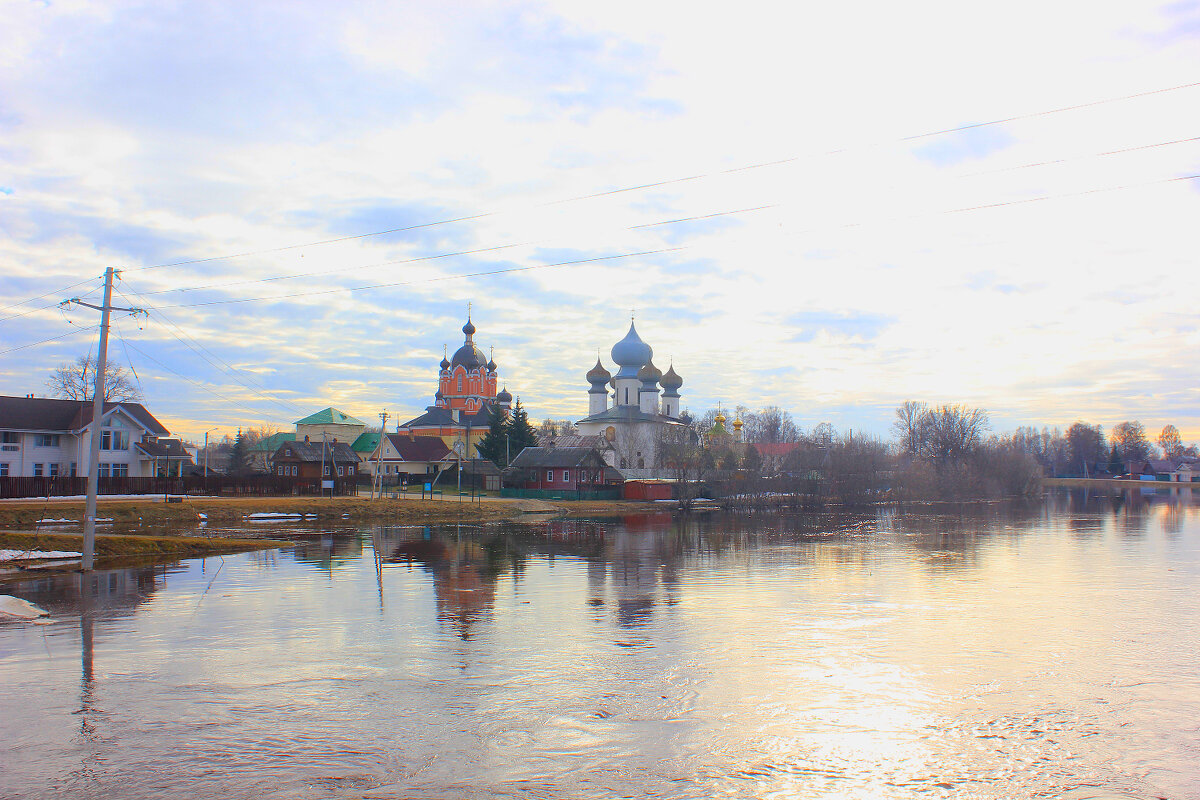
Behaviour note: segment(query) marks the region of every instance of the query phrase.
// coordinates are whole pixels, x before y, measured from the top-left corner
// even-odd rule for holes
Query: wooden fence
[[[284,496],[322,494],[319,480],[269,475],[252,475],[239,477],[229,476],[143,477],[100,477],[98,491],[100,495]],[[0,498],[23,498],[77,496],[87,494],[87,477],[0,477]],[[353,495],[357,493],[354,478],[334,479],[333,495]]]

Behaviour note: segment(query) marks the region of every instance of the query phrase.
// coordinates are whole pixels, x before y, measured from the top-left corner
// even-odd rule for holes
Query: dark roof
[[[327,460],[333,463],[359,463],[359,458],[349,445],[343,442],[331,443],[294,441],[282,443],[274,455],[273,460],[297,460],[303,462],[320,462]]]
[[[535,447],[525,447],[510,464],[510,469],[521,468],[572,468],[581,466],[590,460],[593,464],[598,461],[602,464],[603,460],[594,448],[584,447],[557,447],[553,448]]]
[[[619,405],[609,408],[603,412],[581,419],[577,423],[609,421],[632,422],[642,421],[651,422],[657,422],[680,425],[684,424],[679,419],[659,414],[649,414],[641,411],[639,407],[632,405]]]
[[[463,474],[474,475],[500,475],[501,471],[492,461],[485,459],[472,459],[461,462],[461,470]]]
[[[461,413],[459,423],[453,420],[450,409],[436,406],[429,406],[424,414],[399,426],[401,428],[428,427],[460,427],[465,428],[468,424],[473,428],[488,427],[490,420],[490,411],[492,403],[485,401],[478,412],[471,414]]]
[[[191,460],[191,454],[186,451],[178,439],[160,438],[154,441],[137,442],[137,448],[148,455],[155,458],[182,459]]]
[[[414,462],[435,462],[443,459],[450,454],[450,450],[441,438],[432,436],[414,436],[410,438],[407,434],[388,434],[388,439],[403,461]]]
[[[538,447],[584,447],[602,450],[611,449],[613,445],[601,434],[588,435],[582,435],[575,433],[570,433],[553,436],[537,433]]]
[[[91,401],[66,400],[54,398],[36,398],[0,396],[0,426],[11,430],[78,431],[90,424],[93,406]],[[169,432],[142,404],[130,402],[107,402],[103,405],[105,414],[119,407],[155,436],[167,436]]]
[[[282,443],[295,440],[296,436],[295,432],[280,432],[262,439],[248,449],[252,452],[262,452],[270,454],[275,452]]]

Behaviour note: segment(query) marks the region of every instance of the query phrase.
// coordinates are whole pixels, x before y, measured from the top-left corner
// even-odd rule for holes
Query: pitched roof
[[[91,422],[93,406],[91,401],[68,400],[53,398],[37,398],[0,396],[0,426],[10,430],[75,431],[81,430]],[[105,415],[118,407],[155,436],[167,436],[169,432],[142,404],[130,402],[105,402],[104,407]]]
[[[595,449],[612,449],[612,444],[601,434],[590,435],[582,435],[575,433],[570,433],[552,436],[537,433],[538,447],[585,447]]]
[[[590,422],[614,421],[619,422],[656,422],[677,425],[684,424],[678,419],[660,414],[652,414],[641,411],[639,407],[630,405],[618,405],[580,420],[575,424]]]
[[[179,439],[161,438],[154,441],[137,442],[136,447],[147,455],[155,458],[159,458],[192,460],[191,454],[186,451]]]
[[[296,425],[341,424],[367,426],[363,422],[331,407],[329,407],[295,422]]]
[[[382,434],[379,432],[372,432],[368,431],[359,435],[351,445],[351,447],[355,452],[360,454],[373,452],[378,445]]]
[[[358,463],[359,459],[356,453],[344,442],[331,443],[294,441],[281,444],[274,456],[273,460],[288,459],[294,459],[304,462],[315,462],[330,461],[334,463]]]
[[[508,468],[572,468],[580,466],[589,461],[604,463],[602,459],[594,448],[582,447],[557,447],[553,448],[535,447],[525,447],[510,464]]]
[[[397,452],[402,460],[410,462],[431,462],[443,460],[451,452],[442,439],[438,437],[428,436],[415,436],[410,438],[407,434],[389,434],[388,438],[392,446]]]
[[[427,407],[425,413],[399,426],[401,428],[434,427],[457,427],[464,428],[468,426],[475,428],[483,428],[488,426],[490,421],[490,410],[493,404],[485,401],[478,412],[472,414],[462,413],[458,422],[454,422],[450,409],[436,406]]]

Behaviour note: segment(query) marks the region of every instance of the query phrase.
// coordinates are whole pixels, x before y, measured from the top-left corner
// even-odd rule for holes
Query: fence
[[[317,495],[323,493],[319,479],[308,479],[269,475],[254,475],[238,477],[221,476],[152,477],[99,477],[99,495],[175,495],[268,496]],[[13,477],[0,477],[0,498],[22,498],[77,496],[87,494],[87,477]],[[338,479],[333,482],[333,495],[357,495],[354,479]]]

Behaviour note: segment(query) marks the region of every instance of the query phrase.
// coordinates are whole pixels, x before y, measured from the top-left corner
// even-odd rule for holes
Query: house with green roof
[[[355,442],[366,430],[367,424],[332,407],[328,407],[296,422],[295,441],[303,441],[306,437],[310,441],[324,441],[331,442],[335,440],[349,444]]]

